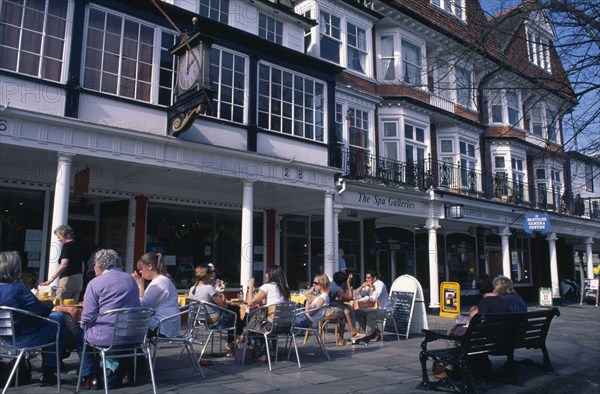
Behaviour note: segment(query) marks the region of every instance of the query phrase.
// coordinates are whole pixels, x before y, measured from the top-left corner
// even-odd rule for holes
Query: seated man
[[[369,287],[369,294],[364,301],[376,301],[375,307],[362,307],[356,310],[356,319],[359,325],[365,332],[366,336],[363,340],[379,341],[381,338],[381,333],[377,326],[377,319],[385,317],[388,312],[392,307],[385,284],[377,278],[377,273],[373,271],[368,271],[365,276],[365,282],[361,288]]]
[[[353,309],[345,303],[353,300],[353,291],[351,286],[351,282],[353,275],[341,270],[333,274],[333,280],[330,286],[330,305],[325,312],[325,318],[336,319],[340,328],[339,333],[339,337],[337,340],[337,345],[343,346],[346,342],[344,338],[345,325],[344,320],[348,323],[349,331],[353,340],[364,336],[357,332],[352,314]]]

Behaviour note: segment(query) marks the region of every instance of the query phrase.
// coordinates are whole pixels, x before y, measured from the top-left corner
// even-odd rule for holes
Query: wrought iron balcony
[[[544,184],[534,185],[509,177],[507,173],[485,173],[453,163],[433,160],[429,157],[419,161],[405,162],[373,155],[368,150],[352,147],[348,148],[335,144],[329,148],[330,165],[339,168],[344,178],[370,183],[375,183],[398,189],[427,191],[431,188],[439,190],[518,205],[533,207],[564,213],[575,213],[572,200],[563,196],[561,190],[548,189]],[[600,199],[587,199],[577,212],[581,216],[600,220]]]

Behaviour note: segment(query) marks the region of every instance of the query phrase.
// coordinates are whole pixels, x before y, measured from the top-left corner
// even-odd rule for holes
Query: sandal
[[[336,342],[337,347],[338,346],[342,346],[346,345],[347,341],[343,338],[339,338]]]

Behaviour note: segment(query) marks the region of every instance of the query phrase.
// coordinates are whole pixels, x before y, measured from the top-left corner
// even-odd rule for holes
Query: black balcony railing
[[[600,199],[580,199],[576,210],[574,200],[565,196],[557,189],[547,188],[545,184],[533,185],[511,177],[507,173],[499,172],[495,174],[485,173],[450,162],[438,161],[429,158],[411,162],[405,162],[373,155],[368,150],[354,147],[347,148],[340,145],[334,145],[329,148],[330,165],[339,168],[344,178],[373,183],[379,183],[394,188],[425,191],[431,188],[486,199],[494,199],[499,201],[544,209],[596,219],[600,219]]]

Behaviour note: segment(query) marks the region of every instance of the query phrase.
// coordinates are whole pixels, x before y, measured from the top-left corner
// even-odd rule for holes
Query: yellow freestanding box
[[[443,317],[454,318],[460,314],[460,285],[455,282],[442,282],[440,286],[440,316]]]

